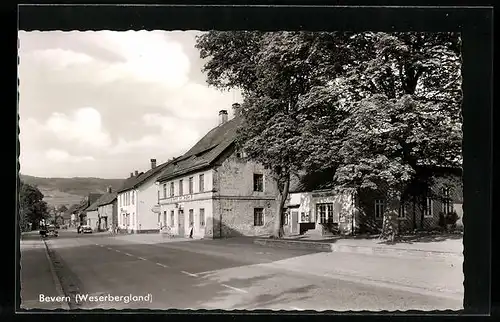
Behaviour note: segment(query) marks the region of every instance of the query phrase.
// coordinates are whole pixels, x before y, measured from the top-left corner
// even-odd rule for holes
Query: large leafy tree
[[[328,33],[288,32],[270,33],[248,32],[210,32],[198,38],[197,44],[202,58],[209,59],[204,68],[207,73],[208,83],[222,89],[241,88],[245,99],[238,112],[244,120],[238,139],[251,157],[274,170],[280,193],[277,199],[280,214],[287,194],[290,173],[301,169],[311,172],[332,168],[333,179],[337,184],[369,189],[385,189],[390,201],[387,214],[393,213],[402,194],[413,191],[406,186],[425,187],[430,179],[419,174],[419,166],[425,164],[460,165],[461,145],[460,37],[452,33],[433,34],[413,33]],[[281,216],[276,235],[281,236]],[[422,192],[414,188],[413,195]]]
[[[337,130],[337,135],[342,137],[341,147],[338,151],[340,163],[334,179],[341,184],[355,184],[362,188],[384,190],[388,198],[387,216],[395,214],[402,198],[412,198],[414,202],[421,204],[423,200],[417,200],[431,191],[427,189],[437,179],[422,169],[426,166],[443,166],[460,167],[462,150],[461,113],[461,73],[460,36],[452,33],[433,34],[413,33],[364,33],[356,36],[372,44],[364,59],[350,69],[338,82],[349,113]]]
[[[271,170],[275,177],[278,188],[275,237],[281,237],[283,233],[283,209],[288,193],[291,173],[296,172],[303,167],[304,158],[309,155],[307,146],[301,144],[301,122],[315,113],[312,108],[303,108],[300,103],[301,97],[309,93],[313,88],[324,85],[336,75],[341,65],[341,59],[333,60],[329,58],[341,55],[342,47],[336,46],[337,39],[347,37],[342,33],[278,32],[274,33],[249,32],[245,31],[231,32],[221,32],[213,31],[198,37],[196,46],[200,51],[200,57],[207,60],[204,69],[209,84],[221,89],[237,88],[243,91],[244,102],[235,112],[243,119],[237,141],[251,159],[259,162]]]
[[[19,189],[19,218],[21,224],[26,223],[31,223],[33,228],[36,228],[41,220],[48,218],[48,208],[47,203],[43,200],[44,196],[37,187],[27,184],[21,181]]]

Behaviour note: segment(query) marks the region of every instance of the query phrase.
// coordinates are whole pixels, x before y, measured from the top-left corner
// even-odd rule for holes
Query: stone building
[[[333,173],[320,173],[315,174],[292,177],[285,221],[285,233],[290,234],[303,234],[309,230],[308,234],[330,235],[339,234],[376,233],[381,230],[383,223],[383,215],[385,211],[387,202],[384,191],[350,189],[336,189],[331,181]],[[433,230],[442,228],[442,216],[454,212],[458,215],[457,226],[462,226],[463,209],[462,211],[463,197],[461,178],[461,171],[457,169],[433,167],[421,167],[420,171],[435,178],[431,186],[424,185],[419,193],[411,194],[401,200],[397,218],[399,232],[415,230]]]
[[[262,165],[247,160],[244,154],[235,147],[236,130],[241,119],[235,118],[228,120],[227,110],[220,110],[219,115],[219,125],[211,130],[187,152],[167,166],[157,181],[162,225],[169,226],[174,234],[187,237],[193,229],[193,238],[213,238],[248,235],[252,236],[267,235],[272,232],[275,218],[275,205],[276,189],[274,181]]]

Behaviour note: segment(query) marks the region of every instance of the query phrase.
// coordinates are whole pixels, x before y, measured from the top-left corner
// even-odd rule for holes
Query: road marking
[[[159,263],[155,263],[158,265],[163,267],[168,268],[169,266]]]
[[[109,250],[114,250],[112,248],[108,247],[106,248]]]
[[[190,276],[194,277],[198,277],[198,275],[184,271],[180,271],[183,273]]]
[[[128,253],[124,253],[125,255],[130,256],[132,257],[133,255]]]
[[[145,261],[146,259],[142,257],[137,257],[138,259],[143,260]]]
[[[244,293],[248,293],[248,292],[242,289],[241,289],[227,285],[228,284],[220,284],[223,286],[230,289],[240,292]]]
[[[207,271],[196,273],[194,274],[199,275],[206,275],[212,273],[214,273],[220,270],[210,270],[212,271]]]
[[[121,253],[121,251],[117,249],[114,251]]]

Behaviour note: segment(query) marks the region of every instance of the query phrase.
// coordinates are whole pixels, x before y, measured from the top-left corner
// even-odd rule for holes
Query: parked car
[[[82,227],[81,225],[80,232],[83,233],[91,233],[93,232],[92,228],[88,225],[83,225]]]
[[[58,226],[54,225],[51,225],[47,226],[47,232],[48,236],[51,236],[58,237],[58,229],[57,231]]]

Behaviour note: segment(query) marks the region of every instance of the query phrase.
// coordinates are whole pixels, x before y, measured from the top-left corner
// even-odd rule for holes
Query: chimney
[[[130,177],[133,177],[134,175],[134,173],[132,171],[130,174]]]
[[[107,188],[107,193],[112,193],[112,188],[113,187],[109,186]]]
[[[156,159],[152,159],[150,160],[151,164],[151,169],[154,169],[156,166]]]
[[[228,118],[228,114],[227,110],[220,110],[219,113],[219,125],[221,125],[225,123],[226,121],[227,123]]]
[[[135,176],[137,177],[139,174],[138,170],[135,170]]]

